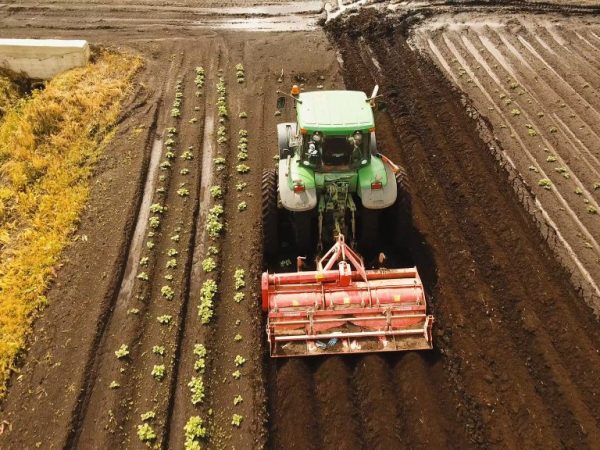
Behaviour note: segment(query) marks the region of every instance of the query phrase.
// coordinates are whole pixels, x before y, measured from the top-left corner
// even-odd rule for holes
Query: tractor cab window
[[[318,132],[312,134],[304,141],[304,164],[325,170],[344,170],[357,168],[367,163],[368,158],[369,138],[370,134],[357,131],[352,134],[340,136],[332,135],[324,135]]]

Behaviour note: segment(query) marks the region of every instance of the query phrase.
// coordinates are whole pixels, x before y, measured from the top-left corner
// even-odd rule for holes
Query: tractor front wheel
[[[278,254],[279,246],[279,219],[277,182],[278,180],[276,169],[264,169],[263,171],[261,188],[262,192],[262,214],[263,248],[265,257],[272,257]]]

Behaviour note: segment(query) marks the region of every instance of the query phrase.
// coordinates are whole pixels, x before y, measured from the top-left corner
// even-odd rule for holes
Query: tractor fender
[[[310,183],[305,183],[305,191],[298,193],[294,192],[291,181],[295,174],[294,165],[298,163],[290,157],[290,162],[287,158],[279,161],[278,176],[279,197],[283,207],[288,210],[298,212],[313,210],[317,204],[317,194],[314,182]]]
[[[289,147],[289,135],[295,136],[297,132],[297,123],[278,123],[277,126],[278,144],[279,152],[279,156],[281,160],[286,159],[288,155],[294,155],[294,149]]]
[[[395,179],[395,175],[389,164],[383,163],[383,167],[385,168],[386,180],[383,186],[383,189],[375,190],[371,189],[370,186],[371,180],[361,180],[362,171],[359,171],[359,180],[357,184],[357,193],[361,200],[364,207],[368,209],[381,209],[389,207],[395,203],[397,196],[397,184]],[[378,157],[372,156],[373,159]]]

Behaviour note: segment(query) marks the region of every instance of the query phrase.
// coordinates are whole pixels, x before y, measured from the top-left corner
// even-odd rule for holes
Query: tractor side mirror
[[[282,96],[279,96],[277,99],[277,109],[280,110],[284,109],[285,107],[286,101],[286,97]]]

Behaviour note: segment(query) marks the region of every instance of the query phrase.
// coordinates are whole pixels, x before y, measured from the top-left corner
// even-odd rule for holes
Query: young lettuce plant
[[[200,440],[206,437],[208,432],[204,424],[202,419],[198,416],[191,416],[188,420],[184,427],[185,438],[184,447],[185,450],[200,450]]]

